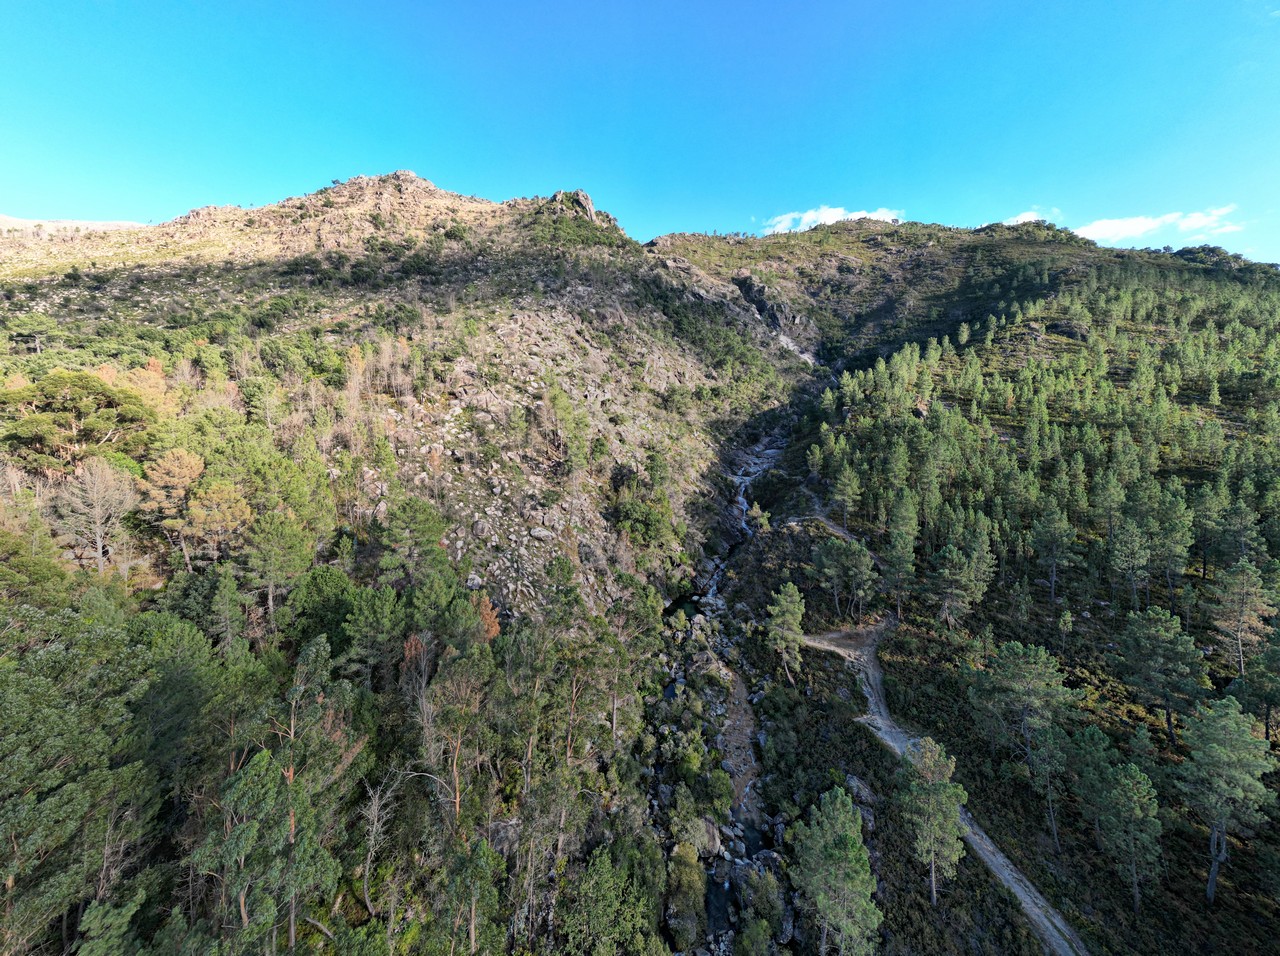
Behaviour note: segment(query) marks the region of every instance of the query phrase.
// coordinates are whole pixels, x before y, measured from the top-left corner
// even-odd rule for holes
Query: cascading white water
[[[747,518],[750,507],[748,493],[751,483],[775,464],[785,450],[777,437],[767,437],[741,453],[741,466],[738,471],[727,476],[734,485],[735,493],[732,512],[741,537],[721,558],[717,559],[702,591],[703,600],[715,597],[721,580],[734,551],[755,534]]]

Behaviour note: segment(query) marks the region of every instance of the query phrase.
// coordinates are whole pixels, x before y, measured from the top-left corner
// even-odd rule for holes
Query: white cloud
[[[903,218],[904,211],[881,208],[871,211],[862,210],[851,212],[841,207],[822,206],[802,212],[792,212],[772,217],[764,222],[763,234],[768,235],[786,232],[807,230],[819,225],[826,225],[848,220],[867,219],[886,221]]]
[[[1078,234],[1092,240],[1105,243],[1113,243],[1141,237],[1173,223],[1181,217],[1182,213],[1170,213],[1159,216],[1139,216],[1111,219],[1100,219],[1074,230]]]
[[[1224,207],[1198,212],[1194,212],[1182,217],[1178,222],[1178,228],[1182,231],[1203,230],[1212,234],[1239,231],[1242,227],[1237,224],[1226,221],[1225,217],[1229,215],[1237,209],[1236,204],[1231,204]]]
[[[1074,229],[1077,234],[1098,242],[1111,244],[1137,239],[1173,225],[1181,232],[1196,232],[1204,234],[1217,235],[1240,231],[1245,227],[1226,218],[1237,209],[1236,203],[1227,206],[1189,213],[1173,212],[1157,216],[1139,216],[1110,219],[1101,219]]]
[[[1036,205],[1029,210],[1019,213],[1002,221],[1002,224],[1012,226],[1042,220],[1052,222],[1060,221],[1062,215],[1061,210],[1056,207],[1045,211]]]

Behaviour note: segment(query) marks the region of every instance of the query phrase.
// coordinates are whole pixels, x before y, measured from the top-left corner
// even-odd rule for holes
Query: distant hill
[[[146,228],[140,223],[124,221],[40,220],[22,219],[0,214],[0,234],[18,233],[22,234],[41,233],[49,234],[123,230]]]

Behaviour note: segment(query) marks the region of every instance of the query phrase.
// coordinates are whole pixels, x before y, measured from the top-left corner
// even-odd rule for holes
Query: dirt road
[[[890,715],[884,698],[882,673],[876,654],[878,643],[893,624],[891,617],[874,625],[854,630],[805,636],[805,641],[808,646],[838,654],[853,663],[858,671],[860,684],[868,701],[868,714],[862,719],[891,750],[901,757],[908,756],[909,747],[917,738],[901,728]],[[962,808],[961,817],[968,829],[965,839],[971,849],[1019,900],[1033,928],[1042,941],[1047,951],[1055,956],[1087,956],[1088,951],[1084,943],[1060,914],[1004,854],[974,820],[967,810]]]

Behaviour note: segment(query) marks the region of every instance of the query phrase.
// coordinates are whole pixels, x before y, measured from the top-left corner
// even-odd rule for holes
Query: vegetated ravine
[[[726,760],[733,786],[731,818],[741,832],[747,858],[754,858],[763,845],[760,829],[761,808],[758,787],[759,768],[755,753],[756,722],[747,695],[744,676],[727,661],[723,661],[732,681],[722,734],[726,739]],[[716,558],[699,591],[690,598],[690,603],[712,618],[724,618],[728,612],[719,596],[720,584],[736,553],[751,540],[755,532],[749,520],[751,484],[777,462],[785,449],[785,440],[779,435],[766,435],[751,445],[733,452],[733,470],[726,475],[735,491],[727,515],[735,537],[724,554]],[[707,889],[708,931],[712,938],[720,937],[732,929],[729,873],[726,860],[714,859],[708,869]]]
[[[975,229],[859,220],[769,237],[673,235],[640,246],[581,191],[493,204],[401,173],[346,182],[260,209],[201,209],[158,227],[97,232],[15,231],[0,237],[0,755],[0,952],[227,952],[765,954],[880,948],[888,955],[1035,952],[1148,953],[1274,951],[1280,872],[1274,715],[1280,707],[1280,271],[1218,249],[1109,250],[1045,222]],[[893,633],[842,650],[836,636],[893,614]],[[897,758],[916,734],[929,737],[930,780]],[[817,652],[824,643],[857,660],[869,713],[841,660]]]

